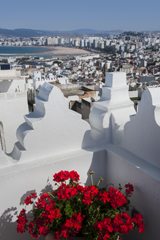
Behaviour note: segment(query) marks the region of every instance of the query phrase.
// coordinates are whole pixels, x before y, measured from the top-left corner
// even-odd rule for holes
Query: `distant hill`
[[[14,29],[12,30],[8,29],[4,29],[0,28],[0,36],[5,37],[35,37],[47,35],[53,34],[53,32],[49,31],[38,30],[28,29]]]
[[[62,36],[69,35],[89,35],[100,35],[117,34],[124,32],[120,30],[108,31],[104,31],[89,29],[81,29],[66,31],[48,31],[42,30],[24,29],[16,29],[10,30],[12,29],[6,29],[0,28],[0,37],[31,37],[48,36],[53,36],[58,35]]]

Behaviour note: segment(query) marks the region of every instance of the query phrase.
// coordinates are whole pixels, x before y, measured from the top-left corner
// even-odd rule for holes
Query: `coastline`
[[[32,47],[36,49],[37,48],[41,49],[40,51],[20,53],[21,52],[13,53],[0,53],[0,56],[34,56],[50,56],[48,57],[55,56],[64,56],[71,55],[69,56],[76,55],[82,55],[89,54],[92,52],[82,49],[69,47],[57,46],[24,46],[20,47],[16,47],[19,48],[32,48]],[[14,49],[14,46],[13,47]]]
[[[92,52],[83,49],[68,47],[56,46],[52,46],[48,47],[47,45],[48,51],[43,52],[46,53],[50,52],[51,54],[58,55],[79,55],[88,54]]]

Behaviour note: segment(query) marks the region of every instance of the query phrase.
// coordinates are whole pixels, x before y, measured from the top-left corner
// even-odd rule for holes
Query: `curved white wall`
[[[158,167],[160,167],[160,149],[159,145],[160,139],[160,88],[148,88],[148,89],[144,91],[142,95],[142,99],[139,105],[138,106],[138,110],[137,114],[133,117],[132,117],[130,122],[126,123],[125,127],[125,131],[122,146],[136,155],[142,158],[146,161],[151,163]]]
[[[46,82],[40,89],[39,95],[37,96],[36,101],[35,111],[25,116],[25,122],[18,128],[17,132],[17,136],[19,143],[15,145],[12,154],[13,158],[22,161],[30,161],[36,158],[41,158],[46,156],[50,156],[56,154],[73,151],[81,148],[82,143],[85,132],[90,129],[89,124],[80,118],[79,114],[73,111],[68,108],[68,102],[66,98],[64,98],[63,93],[56,87]]]

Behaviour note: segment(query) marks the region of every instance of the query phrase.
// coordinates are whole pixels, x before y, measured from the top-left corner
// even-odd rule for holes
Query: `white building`
[[[47,40],[47,45],[58,45],[59,43],[59,38],[57,37],[48,37]]]
[[[52,83],[50,82],[54,82],[58,79],[51,73],[50,73],[47,75],[42,76],[42,73],[39,71],[35,71],[33,74],[33,79],[32,77],[33,85],[34,89],[39,89],[41,85],[42,86],[45,82]]]
[[[62,75],[58,75],[60,76],[57,76],[57,79],[60,84],[65,85],[70,84],[68,77]]]

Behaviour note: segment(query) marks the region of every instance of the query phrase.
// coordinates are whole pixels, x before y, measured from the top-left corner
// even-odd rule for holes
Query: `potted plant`
[[[39,196],[34,192],[27,196],[24,201],[25,208],[21,210],[17,218],[17,231],[20,233],[28,232],[32,238],[38,239],[41,236],[45,236],[47,240],[54,239],[72,239],[75,237],[83,237],[83,239],[94,240],[115,240],[122,239],[123,234],[127,234],[134,229],[138,229],[139,233],[144,232],[144,224],[142,215],[136,211],[131,213],[130,198],[133,192],[133,186],[129,183],[125,185],[123,190],[121,186],[117,188],[113,186],[109,186],[106,188],[100,188],[99,184],[103,179],[99,180],[97,185],[93,185],[93,180],[91,186],[85,186],[79,183],[79,174],[73,170],[71,171],[61,171],[53,175],[53,179],[56,185],[50,191],[42,192]],[[32,207],[30,211],[26,210],[27,205],[31,205]],[[91,178],[92,179],[93,172],[90,172]]]

